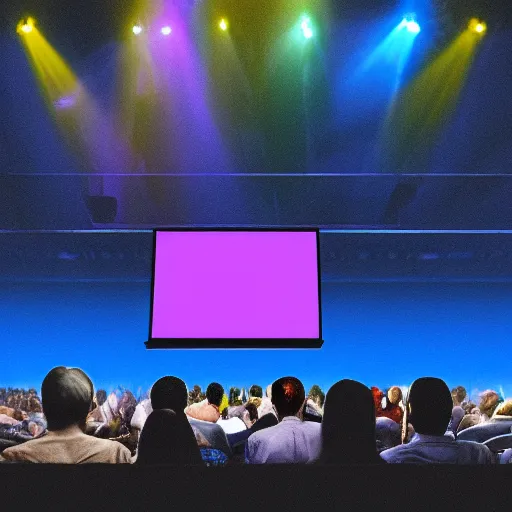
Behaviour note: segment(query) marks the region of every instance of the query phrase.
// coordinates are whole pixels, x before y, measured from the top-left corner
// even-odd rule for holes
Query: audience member
[[[320,431],[320,424],[302,421],[299,416],[305,401],[305,392],[302,383],[296,377],[283,377],[272,384],[272,402],[275,407],[279,421],[278,425],[266,428],[252,434],[247,441],[246,450],[246,459],[248,463],[256,464],[269,463],[305,463],[315,459],[319,456],[321,442]]]
[[[376,442],[376,420],[373,394],[370,389],[358,382],[346,379],[338,382],[329,389],[326,397],[323,418],[321,428],[321,451],[318,459],[318,463],[327,464],[383,463],[382,459],[378,456]]]
[[[186,408],[185,413],[191,418],[198,420],[207,421],[215,423],[219,420],[220,416],[219,407],[220,407],[224,391],[222,386],[219,384],[214,382],[209,385],[206,392],[206,401],[191,405]]]
[[[494,412],[498,406],[502,401],[498,393],[492,390],[486,390],[480,394],[480,400],[479,407],[483,421],[488,421],[492,417]]]
[[[399,386],[393,386],[388,390],[387,395],[386,406],[380,408],[380,411],[375,415],[378,417],[386,417],[394,421],[399,424],[403,423],[402,422],[403,416],[403,410],[399,405],[402,400],[402,392]]]
[[[389,463],[424,463],[471,464],[491,464],[493,460],[492,454],[486,446],[475,443],[455,440],[452,436],[444,436],[450,421],[453,403],[450,391],[445,382],[438,378],[425,377],[416,380],[410,387],[406,406],[405,423],[410,422],[414,427],[416,434],[408,444],[403,444],[382,452],[381,457]]]
[[[208,467],[215,466],[222,466],[226,464],[229,460],[227,456],[224,452],[217,448],[213,448],[210,443],[198,428],[194,428],[195,439],[202,458],[202,462]]]
[[[272,390],[272,386],[271,384],[267,386],[266,392],[266,396],[262,397],[262,401],[258,409],[258,417],[261,418],[269,413],[274,415],[277,420],[277,415],[274,409],[271,399]]]
[[[131,454],[127,448],[116,442],[93,437],[84,434],[86,419],[92,405],[94,392],[92,383],[87,375],[81,370],[77,368],[56,367],[50,371],[43,381],[41,394],[43,408],[48,424],[48,431],[46,435],[22,444],[6,449],[2,454],[3,458],[10,461],[50,463],[129,463]]]
[[[221,417],[217,422],[218,425],[220,425],[226,434],[231,434],[247,430],[247,425],[241,418],[237,417],[228,418],[228,410],[227,408],[223,410]]]
[[[203,463],[200,451],[193,431],[182,412],[176,412],[170,409],[156,409],[148,416],[140,436],[136,464],[168,464],[191,465],[202,465]]]
[[[451,390],[451,394],[454,407],[459,406],[463,408],[468,403],[467,398],[467,394],[466,389],[462,386],[457,386]]]

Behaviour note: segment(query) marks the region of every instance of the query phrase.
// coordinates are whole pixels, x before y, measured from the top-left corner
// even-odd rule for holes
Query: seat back
[[[483,443],[494,453],[500,452],[512,447],[512,433],[501,435],[492,438],[488,440]]]

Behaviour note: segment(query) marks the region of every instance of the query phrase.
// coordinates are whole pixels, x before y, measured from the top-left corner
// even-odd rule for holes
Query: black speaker
[[[92,219],[93,223],[105,224],[114,223],[117,215],[117,198],[110,196],[86,196],[85,201],[87,208]]]

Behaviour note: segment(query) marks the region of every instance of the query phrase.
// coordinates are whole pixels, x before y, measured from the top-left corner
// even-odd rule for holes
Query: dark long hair
[[[346,379],[335,383],[329,390],[326,396],[322,425],[322,448],[318,462],[326,464],[352,464],[383,463],[377,452],[376,439],[376,427],[375,408],[372,393],[369,388],[358,382]]]

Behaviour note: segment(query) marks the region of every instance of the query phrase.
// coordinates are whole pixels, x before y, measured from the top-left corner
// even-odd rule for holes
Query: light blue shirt
[[[278,463],[306,463],[319,457],[321,446],[321,423],[302,421],[296,416],[284,417],[279,424],[256,432],[249,437],[246,447],[246,462],[251,464]]]
[[[433,436],[420,434],[416,433],[412,440],[407,444],[397,446],[381,452],[380,456],[388,463],[405,463],[428,464],[436,463],[445,464],[491,464],[495,462],[491,451],[485,446],[476,442],[455,440],[450,436]]]

